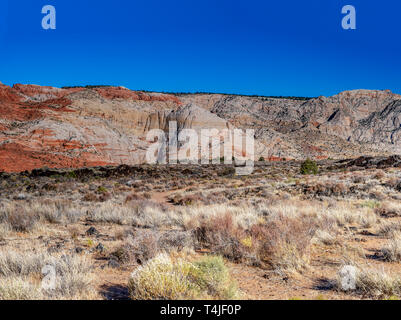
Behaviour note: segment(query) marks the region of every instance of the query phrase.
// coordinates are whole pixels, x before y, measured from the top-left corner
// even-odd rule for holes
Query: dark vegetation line
[[[159,93],[168,94],[178,96],[186,95],[207,94],[216,94],[230,96],[249,97],[265,99],[281,99],[298,100],[305,101],[310,100],[316,97],[307,97],[285,96],[274,96],[252,95],[243,94],[227,93],[205,92],[174,92],[162,91],[158,92],[159,91],[141,90],[133,90],[138,91],[149,93],[157,92]],[[88,85],[86,86],[65,86],[61,88],[64,89],[83,88],[90,89],[99,88],[116,87],[113,85]]]

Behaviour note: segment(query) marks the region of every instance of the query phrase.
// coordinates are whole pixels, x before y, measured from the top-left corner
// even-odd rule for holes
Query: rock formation
[[[59,88],[17,84],[12,87],[0,84],[0,171],[21,171],[44,167],[79,167],[126,163],[135,164],[144,162],[146,151],[150,143],[145,138],[150,129],[161,129],[167,133],[169,121],[176,121],[179,129],[194,129],[198,132],[205,128],[215,128],[220,130],[238,128],[255,130],[255,158],[262,156],[267,160],[302,159],[309,157],[320,159],[329,158],[349,158],[361,156],[401,153],[401,96],[387,91],[359,90],[344,92],[331,97],[320,97],[312,99],[254,97],[216,94],[166,94],[132,91],[122,87],[95,87]],[[223,135],[219,132],[218,139],[223,140]]]

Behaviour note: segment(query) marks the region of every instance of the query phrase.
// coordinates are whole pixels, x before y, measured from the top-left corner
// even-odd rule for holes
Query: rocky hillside
[[[146,134],[152,129],[168,130],[168,121],[177,121],[179,130],[186,128],[214,128],[221,129],[238,127],[255,129],[256,145],[256,158],[262,156],[268,160],[315,158],[345,158],[367,155],[401,153],[401,97],[388,91],[370,91],[360,90],[341,93],[332,97],[321,97],[314,99],[287,99],[210,94],[179,94],[175,95],[132,91],[122,87],[53,88],[18,84],[11,87],[0,84],[0,171],[21,171],[41,167],[78,167],[117,164],[136,164],[144,162],[147,148]]]
[[[356,90],[343,92],[331,97],[320,97],[312,99],[279,99],[275,98],[201,94],[197,95],[180,95],[182,103],[192,103],[200,105],[228,121],[237,127],[246,128],[255,127],[257,139],[267,146],[270,159],[283,158],[292,158],[296,159],[310,157],[321,159],[328,158],[344,158],[367,154],[371,155],[387,153],[401,153],[401,142],[398,138],[401,133],[401,96],[387,91]]]

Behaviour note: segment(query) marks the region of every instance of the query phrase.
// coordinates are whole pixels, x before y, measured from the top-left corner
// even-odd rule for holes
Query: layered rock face
[[[195,129],[200,136],[202,129],[213,128],[220,130],[214,135],[220,142],[224,140],[224,130],[238,128],[255,130],[255,158],[262,156],[268,160],[316,158],[341,158],[401,152],[401,97],[388,91],[375,91],[359,90],[341,93],[332,97],[321,97],[309,100],[238,96],[215,94],[183,94],[177,95],[131,91],[122,87],[58,88],[16,84],[12,87],[0,84],[0,171],[22,171],[42,167],[83,167],[88,166],[144,163],[150,142],[145,139],[151,129],[160,129],[168,133],[170,120],[177,122],[178,132],[184,129]],[[235,152],[241,153],[241,146],[236,145]]]
[[[102,88],[88,89],[82,88],[64,89],[30,86],[16,85],[12,88],[2,85],[0,89],[0,169],[7,171],[22,171],[44,166],[53,167],[76,167],[126,163],[131,164],[139,163],[144,160],[144,153],[149,143],[145,141],[146,132],[151,129],[165,126],[166,113],[179,108],[180,104],[179,100],[173,96],[157,94],[147,94],[140,92],[135,92],[122,88]]]
[[[330,157],[335,158],[344,158],[362,155],[375,155],[385,153],[401,153],[400,129],[400,106],[401,96],[387,91],[363,90],[345,91],[332,97],[320,97],[312,99],[282,99],[262,97],[249,97],[226,95],[183,95],[179,98],[185,103],[193,103],[202,105],[213,113],[227,120],[234,125],[241,128],[250,127],[255,128],[257,139],[268,147],[268,158],[272,159],[283,158],[291,158],[296,159],[310,157],[321,159]]]

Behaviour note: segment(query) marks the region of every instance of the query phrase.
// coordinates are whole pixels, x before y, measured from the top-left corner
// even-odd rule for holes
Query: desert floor
[[[0,174],[0,299],[398,299],[401,295],[401,168],[395,166],[391,158],[381,159],[366,159],[343,161],[327,160],[318,162],[319,170],[317,174],[304,175],[300,173],[301,162],[258,162],[252,175],[236,176],[233,167],[223,165],[129,166],[88,168],[72,170],[40,169],[29,172]],[[352,284],[348,291],[344,286],[350,276]]]

